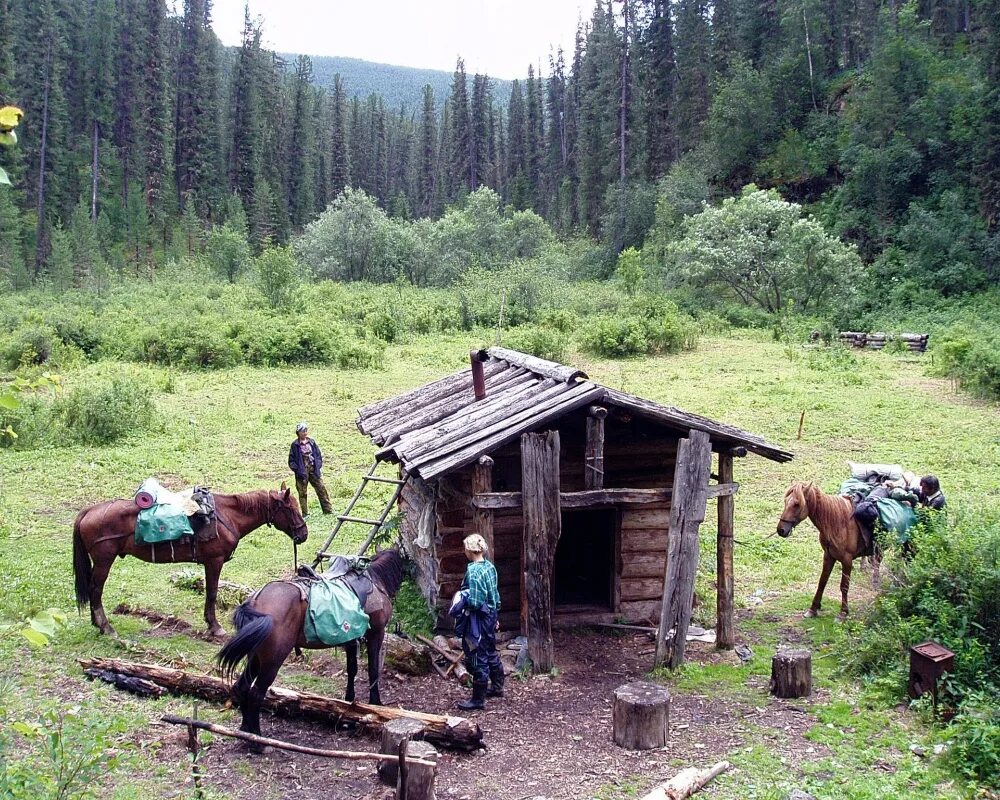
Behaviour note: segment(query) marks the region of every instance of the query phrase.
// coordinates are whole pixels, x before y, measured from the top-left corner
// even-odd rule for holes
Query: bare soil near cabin
[[[438,797],[510,800],[635,796],[673,775],[680,765],[710,765],[745,743],[750,728],[774,731],[772,744],[793,759],[821,750],[802,737],[816,722],[804,709],[803,702],[768,701],[765,685],[758,686],[759,705],[706,695],[673,693],[670,714],[671,740],[667,748],[642,752],[623,751],[611,741],[611,699],[613,690],[623,683],[642,679],[651,666],[652,640],[643,634],[618,635],[579,629],[555,633],[559,667],[557,675],[508,679],[504,699],[490,699],[486,711],[472,713],[483,729],[487,749],[473,754],[442,752],[437,785]],[[216,736],[202,756],[206,785],[238,798],[294,797],[298,800],[340,798],[374,800],[394,797],[393,790],[378,783],[373,764],[324,759],[274,750],[252,756],[240,742]],[[387,703],[432,713],[458,713],[453,705],[469,693],[454,681],[446,682],[435,674],[415,678],[386,671],[382,698]],[[318,748],[376,751],[379,744],[375,738],[301,720],[265,716],[261,724],[264,735]],[[283,671],[330,675],[330,694],[343,692],[340,657],[332,651],[311,657],[311,664],[289,662]],[[688,653],[691,661],[739,663],[737,656],[692,641]],[[182,761],[187,733],[179,729],[160,733],[168,759]],[[239,716],[234,712],[231,724],[236,728]]]

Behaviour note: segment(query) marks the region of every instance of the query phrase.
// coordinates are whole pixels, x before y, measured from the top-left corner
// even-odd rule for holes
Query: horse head
[[[813,483],[796,482],[786,492],[784,498],[784,507],[777,526],[777,534],[786,539],[795,527],[809,516],[808,497],[814,487]]]
[[[295,544],[300,544],[307,540],[308,532],[307,525],[301,514],[296,498],[292,497],[288,487],[282,482],[281,490],[269,493],[270,507],[269,512],[270,518],[269,522],[275,527],[288,535]]]

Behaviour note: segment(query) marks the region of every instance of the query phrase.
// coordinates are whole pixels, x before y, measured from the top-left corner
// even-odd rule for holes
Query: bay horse
[[[215,525],[217,536],[206,541],[196,541],[196,536],[185,537],[181,541],[138,545],[135,540],[136,521],[139,509],[132,500],[114,500],[96,504],[83,509],[75,519],[73,531],[73,562],[77,605],[81,609],[89,602],[92,622],[103,634],[116,635],[103,607],[103,591],[111,567],[116,557],[134,556],[148,562],[159,563],[193,562],[203,564],[205,571],[205,600],[204,617],[211,637],[221,637],[226,634],[216,618],[216,602],[219,578],[223,564],[231,558],[240,540],[247,534],[264,525],[270,525],[285,533],[298,545],[306,540],[308,532],[297,502],[283,483],[280,491],[260,490],[239,494],[213,494],[217,518],[208,524]]]
[[[853,563],[866,550],[861,530],[853,516],[854,506],[849,497],[825,494],[812,482],[795,482],[786,492],[784,498],[784,509],[777,525],[777,534],[786,539],[795,527],[807,518],[814,524],[819,533],[819,539],[823,552],[823,564],[818,586],[810,608],[806,613],[805,617],[815,617],[819,612],[824,591],[835,562],[841,563],[842,573],[840,585],[842,598],[839,619],[844,619],[848,614],[848,594]],[[878,567],[876,558],[875,563],[876,576]]]
[[[234,623],[238,633],[218,652],[217,659],[225,676],[232,680],[242,660],[246,659],[246,666],[233,688],[235,698],[242,711],[241,730],[260,735],[260,710],[264,697],[292,649],[328,649],[331,645],[306,641],[304,631],[308,602],[299,582],[275,581],[267,584],[235,610]],[[369,627],[365,636],[368,654],[369,703],[381,705],[379,682],[383,659],[382,647],[386,628],[392,615],[394,598],[404,578],[404,566],[398,548],[384,550],[374,557],[366,569],[374,587],[363,608],[369,616]],[[347,663],[347,684],[345,700],[355,701],[355,681],[358,665],[358,638],[344,644]]]

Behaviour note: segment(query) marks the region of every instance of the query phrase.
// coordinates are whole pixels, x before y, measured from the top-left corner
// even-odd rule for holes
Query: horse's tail
[[[86,512],[84,511],[76,516],[73,528],[73,562],[76,602],[80,611],[90,601],[90,590],[92,575],[92,563],[83,540],[80,528],[82,519]]]
[[[274,619],[269,615],[254,609],[248,601],[237,607],[233,619],[237,632],[222,648],[217,655],[216,659],[220,666],[224,677],[232,679],[240,663],[254,652],[259,645],[270,635],[274,625]]]

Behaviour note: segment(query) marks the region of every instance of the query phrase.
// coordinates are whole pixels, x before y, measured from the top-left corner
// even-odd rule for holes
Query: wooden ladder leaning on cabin
[[[368,534],[357,555],[362,556],[371,545],[397,502],[406,481],[397,477],[388,477],[376,474],[380,466],[388,462],[376,460],[362,480],[358,488],[348,503],[343,513],[338,515],[336,525],[317,554],[312,566],[315,570],[323,561],[332,558],[330,547],[344,525],[348,523],[353,524],[366,525],[370,527]],[[394,485],[394,490],[377,518],[367,518],[353,515],[352,512],[370,483]]]

